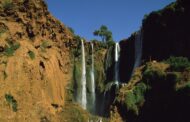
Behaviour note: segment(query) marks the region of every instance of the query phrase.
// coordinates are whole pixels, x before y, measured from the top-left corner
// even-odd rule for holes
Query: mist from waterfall
[[[83,40],[81,40],[82,46],[82,74],[81,81],[82,89],[81,102],[80,100],[83,109],[86,109],[87,102],[86,89],[86,68],[85,57],[85,53],[84,44]]]
[[[92,105],[91,105],[94,112],[95,110],[95,83],[94,70],[94,46],[92,42],[91,44],[91,50],[92,48],[91,52],[92,50],[91,61],[92,61],[91,64],[91,73],[90,71],[91,77],[91,91]]]
[[[119,65],[120,51],[120,47],[119,43],[115,43],[115,70],[114,68],[115,74],[115,84],[118,85],[119,83],[119,79],[120,81],[119,76]]]
[[[140,66],[141,62],[142,52],[142,34],[141,30],[137,32],[135,39],[135,61],[133,70],[133,72],[135,68],[139,66]]]

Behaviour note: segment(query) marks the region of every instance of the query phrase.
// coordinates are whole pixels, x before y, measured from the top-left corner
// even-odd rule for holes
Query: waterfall
[[[93,43],[91,43],[91,47],[92,51],[91,60],[92,61],[91,64],[91,73],[90,71],[91,77],[91,89],[92,103],[92,107],[94,111],[95,107],[95,83],[94,70],[94,48]]]
[[[85,57],[85,53],[84,44],[83,40],[81,40],[82,46],[82,75],[81,79],[82,89],[81,102],[81,106],[82,104],[83,109],[86,109],[87,100],[86,93],[86,70]]]
[[[120,47],[119,43],[115,43],[115,70],[114,68],[115,72],[115,84],[118,85],[119,83],[119,65],[120,51]]]
[[[141,30],[137,32],[135,39],[135,61],[133,70],[133,72],[135,68],[139,66],[140,66],[141,62],[142,52],[142,35]]]

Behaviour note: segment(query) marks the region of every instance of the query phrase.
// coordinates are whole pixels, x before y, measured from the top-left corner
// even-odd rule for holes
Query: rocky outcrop
[[[190,25],[189,21],[190,21],[189,17],[190,15],[189,1],[187,0],[177,0],[177,2],[172,3],[164,8],[164,9],[150,13],[150,14],[145,16],[142,27],[143,29],[143,59],[150,60],[148,59],[157,60],[162,60],[167,58],[171,56],[182,56],[190,58],[190,54],[188,53],[190,48],[190,44],[189,39],[190,41],[189,32],[188,34]]]
[[[0,1],[0,90],[0,105],[2,109],[0,111],[1,114],[0,121],[8,120],[9,121],[48,121],[59,121],[59,114],[62,110],[62,108],[69,99],[69,95],[67,93],[67,88],[71,80],[72,75],[71,60],[71,53],[70,49],[74,46],[73,41],[73,34],[61,23],[57,20],[48,12],[46,4],[41,0],[27,0],[21,1],[13,0],[6,0],[4,1]],[[11,110],[11,105],[15,109]]]

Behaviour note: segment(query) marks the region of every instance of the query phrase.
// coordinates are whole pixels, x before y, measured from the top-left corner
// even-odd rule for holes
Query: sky
[[[156,10],[162,9],[165,6],[176,0],[46,0],[48,7],[49,10],[53,15],[55,17],[62,22],[67,26],[72,28],[75,32],[75,34],[79,35],[84,38],[88,40],[95,39],[101,39],[99,38],[94,36],[93,33],[95,30],[99,29],[101,25],[105,25],[109,28],[108,29],[112,31],[114,41],[119,41],[123,39],[127,38],[134,32],[140,29],[144,15]]]

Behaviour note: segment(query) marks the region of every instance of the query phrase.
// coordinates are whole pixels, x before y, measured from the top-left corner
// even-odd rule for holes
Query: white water
[[[94,51],[93,53],[94,50],[93,43],[91,43],[92,55],[91,56],[92,60],[91,58],[92,62],[91,67],[91,74],[90,72],[91,76],[91,85],[92,91],[91,89],[92,94],[91,92],[92,98],[92,106],[94,107],[91,107],[95,109],[95,83],[94,70]]]
[[[139,66],[140,66],[141,62],[142,52],[142,35],[141,31],[142,30],[138,31],[136,36],[135,39],[135,60],[134,69],[133,70]]]
[[[119,43],[115,43],[115,84],[118,85],[119,83],[119,63],[120,51],[120,47]]]
[[[83,40],[81,40],[82,46],[82,75],[81,79],[82,89],[81,104],[84,110],[85,109],[86,109],[87,100],[86,93],[86,70],[85,57],[85,53],[84,44]]]

